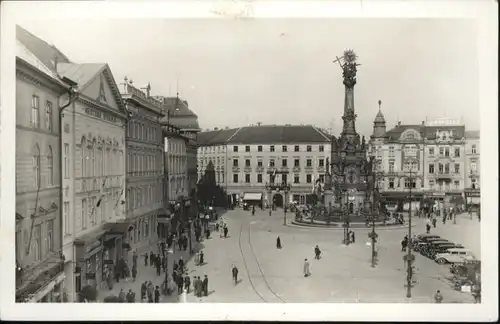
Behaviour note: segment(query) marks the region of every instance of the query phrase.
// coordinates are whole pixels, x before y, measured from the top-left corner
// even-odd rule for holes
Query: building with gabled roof
[[[215,166],[216,183],[226,190],[232,202],[237,202],[241,200],[258,200],[259,204],[265,205],[274,202],[279,208],[286,203],[283,193],[275,192],[270,197],[265,188],[265,183],[270,181],[270,174],[273,170],[289,172],[280,179],[291,184],[290,200],[302,204],[312,202],[312,191],[315,180],[319,179],[324,182],[326,167],[326,160],[330,152],[330,136],[312,125],[253,125],[236,128],[218,129],[198,133],[198,179],[202,178],[205,171],[210,162]]]

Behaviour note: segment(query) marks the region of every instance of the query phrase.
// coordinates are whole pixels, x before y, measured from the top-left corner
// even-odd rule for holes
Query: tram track
[[[276,293],[270,286],[259,262],[252,245],[251,236],[251,224],[248,224],[248,231],[246,231],[247,236],[248,234],[247,246],[253,258],[254,271],[256,268],[259,274],[258,277],[263,282],[265,287],[264,291],[257,289],[256,284],[255,278],[252,280],[252,275],[249,268],[249,263],[247,259],[243,250],[242,238],[244,231],[243,229],[244,225],[242,221],[240,228],[239,237],[239,247],[240,253],[242,258],[249,282],[252,288],[255,293],[262,301],[266,303],[273,302],[284,303],[285,301],[279,296]]]

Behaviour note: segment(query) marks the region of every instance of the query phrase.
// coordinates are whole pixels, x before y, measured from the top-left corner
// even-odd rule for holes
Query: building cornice
[[[22,66],[16,64],[16,76],[21,78],[34,84],[34,85],[43,87],[58,94],[64,93],[68,88],[56,80],[35,68],[30,65],[23,60],[18,58],[16,63],[20,63],[21,61]]]
[[[79,102],[83,104],[102,111],[116,116],[122,119],[126,119],[127,117],[125,114],[120,111],[117,111],[108,107],[93,99],[81,93],[77,100],[77,102]]]
[[[125,102],[129,100],[134,102],[134,103],[142,108],[146,109],[160,117],[163,117],[164,115],[161,110],[161,108],[162,107],[153,105],[152,103],[141,97],[132,93],[130,94],[121,94],[122,98]]]

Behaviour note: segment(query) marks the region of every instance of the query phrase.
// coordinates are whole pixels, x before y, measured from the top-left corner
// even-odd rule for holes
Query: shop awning
[[[105,234],[120,234],[122,235],[127,232],[130,227],[134,227],[131,224],[127,223],[107,223],[102,227],[108,232]]]
[[[244,200],[253,201],[257,200],[261,200],[262,198],[262,193],[244,193],[243,201]]]
[[[31,303],[40,301],[43,298],[50,292],[53,290],[56,285],[60,283],[65,279],[65,275],[64,272],[61,272],[46,285],[42,287],[42,288],[35,292],[35,294],[28,300],[25,302],[31,302]]]

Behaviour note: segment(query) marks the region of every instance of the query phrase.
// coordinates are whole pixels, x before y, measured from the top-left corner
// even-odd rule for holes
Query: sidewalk
[[[161,286],[165,279],[165,272],[162,270],[159,277],[156,272],[156,267],[149,265],[149,257],[147,267],[144,263],[144,254],[153,251],[156,255],[158,252],[158,248],[156,243],[149,246],[146,246],[137,251],[138,255],[137,274],[136,281],[133,283],[132,278],[122,279],[117,283],[113,278],[113,287],[110,291],[106,284],[104,288],[98,289],[98,294],[97,301],[102,302],[104,298],[111,295],[118,296],[121,288],[126,294],[130,288],[136,295],[136,303],[140,303],[141,284],[145,281],[149,281],[151,280],[154,286]],[[189,245],[187,251],[180,251],[176,248],[174,253],[168,255],[168,270],[170,274],[173,268],[173,264],[179,260],[181,256],[186,261],[187,267],[191,265],[190,259],[195,255],[189,256]],[[160,295],[160,302],[178,302],[178,296],[175,291],[171,296]],[[192,241],[192,248],[196,251],[203,248],[203,242],[197,243],[193,234]]]

